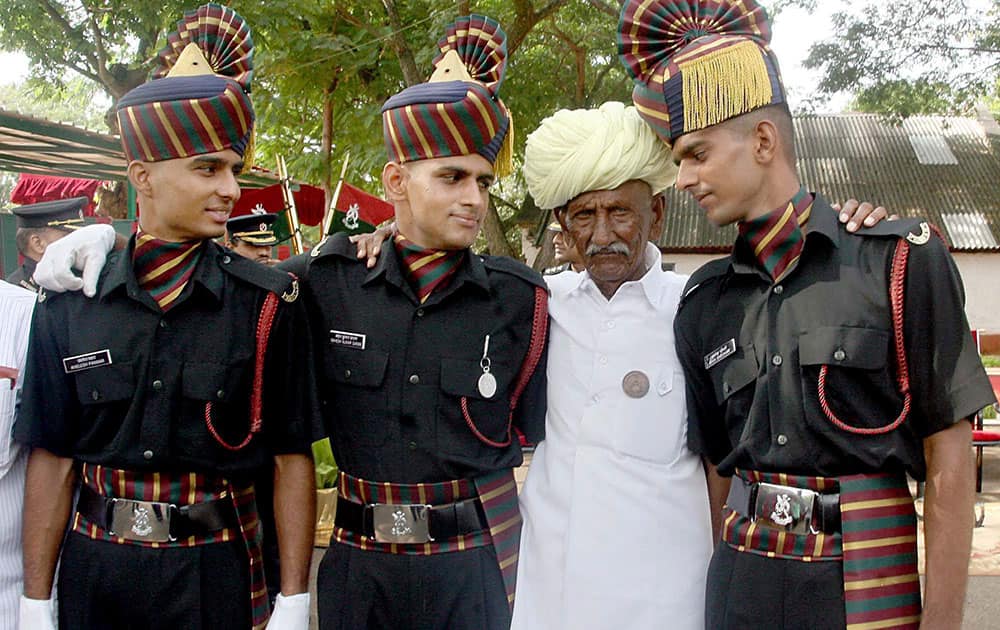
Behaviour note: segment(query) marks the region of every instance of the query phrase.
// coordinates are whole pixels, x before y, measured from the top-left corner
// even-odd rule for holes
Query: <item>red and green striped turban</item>
[[[429,81],[408,88],[388,99],[382,109],[384,139],[389,159],[401,163],[433,158],[478,154],[487,159],[501,176],[512,173],[512,123],[510,113],[498,96],[507,63],[506,36],[497,21],[482,15],[463,16],[450,26],[445,35],[438,43],[439,53],[434,62],[436,69]]]
[[[627,0],[622,7],[618,32],[619,57],[635,83],[633,101],[639,113],[662,139],[670,143],[686,133],[706,128],[765,106],[786,102],[777,62],[769,46],[770,24],[764,9],[753,0]]]
[[[153,79],[129,92],[117,103],[117,116],[126,159],[152,162],[187,157],[230,149],[243,156],[249,152],[254,122],[254,112],[249,93],[252,70],[253,45],[248,24],[234,10],[211,2],[187,13],[177,24],[177,30],[167,37],[167,46],[158,54],[159,66],[152,74]]]

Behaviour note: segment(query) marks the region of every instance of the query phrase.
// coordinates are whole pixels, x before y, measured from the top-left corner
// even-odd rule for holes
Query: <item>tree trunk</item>
[[[382,0],[387,13],[390,27],[392,31],[389,42],[397,56],[406,86],[416,85],[424,80],[423,74],[419,72],[412,51],[407,44],[403,32],[403,25],[396,8],[395,0]]]
[[[513,257],[515,254],[506,236],[505,230],[498,212],[491,198],[484,221],[482,230],[486,241],[488,250],[491,255],[500,255]]]
[[[323,163],[323,177],[321,182],[325,200],[324,209],[329,208],[332,198],[332,174],[333,170],[332,157],[333,117],[334,110],[333,93],[334,83],[330,83],[324,90],[321,148],[321,155]]]
[[[471,14],[470,4],[471,4],[469,0],[457,0],[456,4],[457,6],[457,16],[463,16]]]

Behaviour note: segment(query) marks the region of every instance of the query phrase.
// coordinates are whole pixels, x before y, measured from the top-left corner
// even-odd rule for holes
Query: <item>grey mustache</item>
[[[630,249],[626,244],[619,242],[614,242],[607,246],[599,246],[594,244],[588,245],[585,255],[587,256],[591,256],[603,254],[618,254],[627,256],[630,255]]]

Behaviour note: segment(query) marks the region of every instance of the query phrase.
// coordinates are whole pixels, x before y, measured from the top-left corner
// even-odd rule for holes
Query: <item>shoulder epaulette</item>
[[[857,235],[873,237],[889,237],[904,238],[915,245],[921,245],[927,243],[935,231],[926,220],[915,218],[907,218],[890,221],[882,221],[872,227],[864,227],[858,230]]]
[[[275,293],[282,297],[287,296],[297,295],[297,281],[287,273],[266,266],[234,253],[222,253],[218,259],[220,268],[224,271],[247,283]],[[286,302],[295,300],[286,298]]]
[[[484,265],[488,270],[505,273],[516,277],[530,284],[543,288],[547,290],[547,286],[541,274],[522,263],[512,258],[505,256],[481,256]]]
[[[311,258],[321,258],[332,255],[336,255],[353,260],[357,260],[357,245],[349,240],[349,235],[344,232],[339,232],[326,237],[311,250],[307,255]]]
[[[725,275],[730,265],[730,259],[727,257],[707,262],[699,268],[689,277],[682,293],[682,302],[698,289],[701,286],[713,279]]]

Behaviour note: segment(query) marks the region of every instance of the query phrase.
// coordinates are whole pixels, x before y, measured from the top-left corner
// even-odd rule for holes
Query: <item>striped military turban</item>
[[[471,15],[460,18],[448,28],[446,34],[438,43],[439,53],[434,62],[435,71],[428,82],[409,87],[386,101],[382,108],[384,139],[389,159],[401,163],[433,158],[478,154],[487,159],[501,176],[512,173],[512,126],[510,112],[498,96],[507,64],[506,36],[497,21],[483,15]]]
[[[242,156],[249,153],[254,120],[254,112],[249,93],[252,70],[253,44],[248,24],[234,11],[213,2],[185,14],[158,57],[158,68],[152,73],[152,79],[127,93],[117,104],[117,115],[123,146],[127,159],[154,162],[232,149]]]
[[[618,32],[619,57],[634,82],[633,101],[639,113],[661,138],[670,143],[686,133],[706,128],[765,106],[786,102],[776,58],[768,46],[771,34],[766,12],[753,0],[627,0],[622,7]]]

